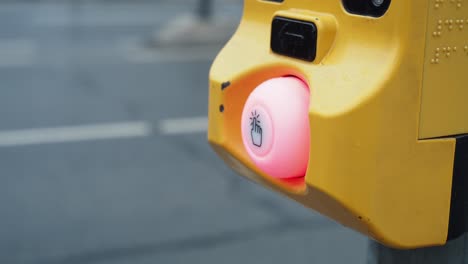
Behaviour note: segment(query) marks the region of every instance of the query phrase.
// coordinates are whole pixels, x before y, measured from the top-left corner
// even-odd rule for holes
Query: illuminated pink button
[[[247,100],[242,113],[241,127],[244,146],[253,162],[263,171],[269,175],[276,178],[304,177],[307,167],[309,152],[309,124],[308,120],[309,90],[306,84],[298,78],[292,77],[281,77],[268,80],[260,85],[252,92]]]

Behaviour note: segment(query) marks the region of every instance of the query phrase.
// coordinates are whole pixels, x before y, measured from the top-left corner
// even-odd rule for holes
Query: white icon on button
[[[260,116],[256,111],[254,112],[252,112],[252,117],[250,117],[251,123],[250,122],[251,128],[251,136],[253,145],[257,147],[262,147],[263,133],[260,120],[259,121]]]

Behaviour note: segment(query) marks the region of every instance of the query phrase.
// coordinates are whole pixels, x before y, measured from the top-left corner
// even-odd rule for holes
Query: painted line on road
[[[214,51],[188,51],[184,50],[179,52],[158,52],[142,51],[138,51],[126,54],[126,58],[128,62],[137,64],[154,63],[171,63],[194,62],[207,62],[212,61],[215,57]]]
[[[161,134],[166,135],[178,135],[187,134],[206,133],[208,125],[208,118],[204,116],[202,117],[194,117],[186,118],[172,119],[162,120],[159,124],[159,130]]]
[[[34,64],[36,57],[36,50],[37,52],[36,44],[32,40],[24,39],[0,39],[0,68],[9,67],[28,66]]]
[[[119,14],[111,14],[111,12],[103,12],[103,14],[97,14],[94,16],[90,16],[75,18],[73,18],[69,15],[65,14],[58,14],[54,16],[43,16],[35,19],[34,24],[44,27],[118,27],[141,26],[152,26],[156,24],[164,22],[164,20],[162,19],[155,18],[154,14],[148,14],[137,16],[131,16]]]
[[[146,122],[136,121],[138,122],[127,122],[89,125],[73,126],[66,127],[46,128],[30,129],[0,132],[0,147],[7,147],[31,145],[74,142],[111,139],[145,137],[150,135],[152,131],[151,125]]]
[[[184,47],[162,48],[151,48],[145,47],[143,42],[142,44],[140,40],[133,38],[121,39],[118,45],[125,60],[131,63],[139,64],[152,63],[168,63],[191,62],[208,62],[213,60],[221,48],[220,46],[189,46]]]
[[[5,131],[0,131],[0,147],[8,147],[34,145],[60,143],[66,143],[86,141],[144,137],[152,135],[152,124],[142,121],[135,122],[128,122],[100,124],[48,128],[41,128],[17,130]],[[208,117],[188,117],[190,118],[167,119],[159,122],[159,132],[163,135],[178,135],[189,134],[206,133],[208,124]]]

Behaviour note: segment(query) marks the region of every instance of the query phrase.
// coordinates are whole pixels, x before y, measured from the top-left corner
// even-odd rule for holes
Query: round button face
[[[242,123],[243,123],[242,131],[243,135],[244,143],[255,156],[262,157],[268,154],[272,148],[274,135],[272,120],[267,110],[259,104],[254,104],[256,105],[251,106],[248,110],[244,112]]]
[[[294,77],[280,77],[265,81],[253,90],[245,103],[240,122],[241,133],[244,146],[252,162],[266,174],[275,178],[286,178],[303,177],[307,169],[309,154],[310,133],[308,116],[309,98],[309,87],[301,80]]]

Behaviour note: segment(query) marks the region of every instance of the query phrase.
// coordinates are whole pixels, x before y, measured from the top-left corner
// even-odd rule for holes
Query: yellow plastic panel
[[[431,138],[468,133],[468,0],[430,0],[428,22],[427,41],[422,99],[420,133],[420,138]]]
[[[447,236],[455,139],[419,140],[419,130],[428,8],[429,0],[393,0],[388,12],[380,19],[347,14],[339,0],[320,0],[316,1],[286,0],[282,4],[255,0],[246,0],[243,18],[237,32],[215,60],[210,74],[209,123],[208,138],[215,151],[235,170],[246,177],[287,196],[343,224],[393,247],[410,248],[445,244]],[[311,134],[309,166],[305,179],[294,181],[276,180],[258,170],[250,160],[243,146],[240,133],[240,118],[245,101],[252,90],[265,80],[283,75],[296,75],[309,83],[311,92],[309,115]],[[311,63],[275,54],[270,50],[271,23],[276,14],[308,21],[322,20],[324,23],[316,23],[318,32],[318,60]],[[221,84],[231,82],[227,88]]]

